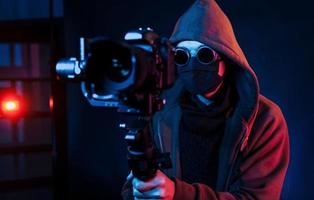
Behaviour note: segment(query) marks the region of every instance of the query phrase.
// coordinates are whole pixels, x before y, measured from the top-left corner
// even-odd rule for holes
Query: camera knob
[[[72,79],[80,75],[82,71],[81,67],[80,69],[80,64],[78,60],[77,59],[73,57],[74,58],[63,59],[59,61],[56,65],[56,71],[57,75],[61,78],[70,79]]]

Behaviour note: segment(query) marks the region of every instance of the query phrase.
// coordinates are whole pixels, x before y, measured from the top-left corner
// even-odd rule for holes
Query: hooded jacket
[[[163,109],[155,114],[153,118],[153,136],[159,149],[163,152],[170,152],[173,165],[172,169],[163,171],[169,176],[173,178],[175,185],[175,200],[210,199],[279,199],[289,160],[289,143],[287,126],[280,108],[274,103],[260,94],[257,77],[250,66],[235,37],[231,23],[214,0],[197,0],[178,21],[170,40],[174,43],[186,40],[195,40],[203,43],[211,47],[224,56],[229,62],[228,67],[232,69],[232,82],[237,94],[237,100],[232,115],[226,119],[224,137],[219,150],[218,170],[216,187],[213,188],[201,183],[190,184],[181,180],[180,156],[179,145],[179,128],[182,111],[179,102],[183,89],[182,84],[178,79],[174,86],[163,94],[167,102]],[[122,192],[123,196],[132,191],[125,187]]]

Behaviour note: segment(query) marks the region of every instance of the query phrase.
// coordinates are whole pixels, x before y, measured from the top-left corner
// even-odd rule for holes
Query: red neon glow
[[[5,111],[10,112],[14,112],[19,110],[19,102],[15,100],[10,100],[2,102],[2,110]]]
[[[2,117],[7,117],[12,118],[19,117],[22,113],[22,105],[21,101],[18,97],[13,95],[14,96],[8,96],[2,99],[1,102],[1,108],[0,115],[4,116]]]
[[[53,98],[51,95],[49,98],[49,106],[51,112],[53,109],[54,103]]]

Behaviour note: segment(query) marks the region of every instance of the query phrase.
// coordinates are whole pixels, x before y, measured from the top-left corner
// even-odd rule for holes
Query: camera
[[[88,101],[93,106],[99,106],[116,109],[116,111],[135,115],[136,117],[132,123],[128,125],[122,123],[120,126],[125,132],[125,139],[127,143],[128,159],[129,167],[135,176],[143,180],[153,177],[159,168],[166,169],[171,167],[171,163],[170,154],[159,150],[152,139],[151,121],[153,114],[161,109],[165,102],[161,97],[161,92],[170,87],[174,83],[175,77],[175,68],[172,61],[173,48],[168,39],[161,37],[150,28],[134,30],[126,33],[123,41],[117,41],[103,37],[89,39],[83,38],[80,39],[80,61],[75,58],[64,59],[59,61],[56,66],[56,72],[58,79],[73,80],[81,82],[81,91]]]
[[[161,37],[150,28],[139,28],[138,30],[126,32],[123,41],[117,41],[103,37],[89,39],[83,38],[80,39],[80,61],[75,58],[64,59],[59,61],[56,66],[56,73],[59,79],[71,79],[81,81],[81,89],[88,102],[93,106],[99,106],[117,109],[119,112],[152,114],[161,108],[165,102],[160,98],[161,91],[168,88],[173,84],[175,77],[175,68],[171,59],[172,47],[168,39]]]

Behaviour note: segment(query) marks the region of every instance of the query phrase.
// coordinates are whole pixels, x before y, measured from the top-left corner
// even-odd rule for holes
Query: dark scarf
[[[230,87],[224,87],[216,96],[213,103],[207,106],[196,97],[192,97],[187,93],[183,94],[181,101],[182,115],[180,126],[180,153],[181,157],[182,179],[190,183],[198,182],[206,184],[210,186],[215,187],[217,176],[218,159],[219,151],[219,146],[223,137],[225,121],[226,117],[231,110],[231,91]]]
[[[180,103],[183,113],[182,118],[182,122],[185,123],[186,127],[191,133],[202,134],[206,135],[219,129],[224,125],[226,115],[230,112],[231,104],[231,94],[230,96],[231,91],[230,87],[224,86],[216,96],[213,100],[213,103],[207,106],[196,97],[192,96],[188,93],[184,93]]]

